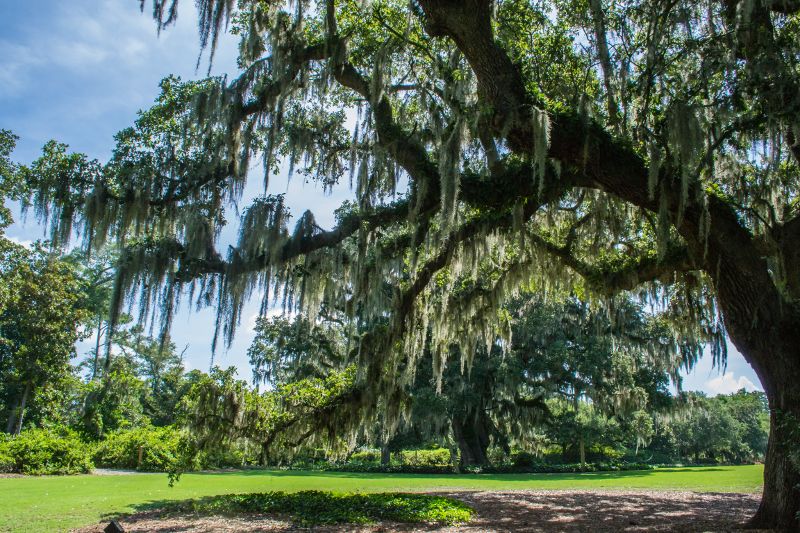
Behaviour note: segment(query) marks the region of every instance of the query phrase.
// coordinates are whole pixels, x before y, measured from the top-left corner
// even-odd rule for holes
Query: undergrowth
[[[340,493],[321,491],[305,491],[290,493],[279,491],[273,492],[215,496],[172,503],[163,509],[168,513],[195,513],[203,515],[225,515],[247,513],[273,513],[286,515],[299,525],[306,526],[343,523],[366,524],[381,520],[414,523],[454,524],[468,522],[474,511],[464,503],[450,498],[420,494],[398,493]]]

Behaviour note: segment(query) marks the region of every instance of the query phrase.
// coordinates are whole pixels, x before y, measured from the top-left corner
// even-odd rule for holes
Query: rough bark
[[[453,435],[459,447],[460,457],[459,463],[461,467],[468,466],[476,466],[488,464],[488,459],[487,452],[489,445],[489,434],[485,422],[481,417],[468,416],[463,418],[454,416],[452,420],[452,425]]]

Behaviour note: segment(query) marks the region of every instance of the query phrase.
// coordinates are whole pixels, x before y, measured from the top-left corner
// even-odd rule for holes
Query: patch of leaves
[[[468,522],[475,511],[464,503],[450,498],[420,494],[396,493],[337,493],[322,491],[305,491],[293,493],[277,492],[224,495],[177,502],[163,509],[169,513],[194,513],[204,515],[225,515],[247,513],[275,513],[289,516],[296,524],[304,526],[345,523],[366,524],[384,520],[411,523],[455,524]]]

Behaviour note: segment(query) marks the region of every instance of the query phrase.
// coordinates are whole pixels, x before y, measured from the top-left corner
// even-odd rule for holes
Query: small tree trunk
[[[91,379],[93,380],[96,378],[97,374],[99,358],[100,343],[101,339],[102,319],[102,315],[98,315],[98,320],[96,336],[95,350],[94,354],[92,370]]]
[[[391,461],[391,453],[388,445],[384,445],[381,449],[381,456],[380,461],[382,466],[389,466]]]
[[[8,434],[12,434],[14,427],[18,406],[16,407],[10,407],[7,411],[7,420],[5,432]]]
[[[579,452],[580,462],[582,465],[586,464],[585,441],[584,437],[582,434],[579,439]]]
[[[15,435],[19,435],[22,429],[27,403],[32,387],[30,382],[28,382],[25,387],[16,416],[11,419],[17,421],[15,427],[9,432]]]

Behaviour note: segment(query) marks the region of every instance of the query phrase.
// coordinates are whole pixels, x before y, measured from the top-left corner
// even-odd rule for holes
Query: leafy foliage
[[[21,473],[30,475],[87,473],[93,468],[91,448],[84,443],[75,432],[70,430],[28,429],[15,436],[0,436],[0,471]]]
[[[1,264],[0,291],[0,399],[5,412],[6,432],[18,433],[22,428],[27,413],[40,421],[37,410],[46,408],[45,398],[55,398],[47,392],[71,375],[70,361],[75,355],[75,343],[81,336],[81,325],[89,317],[83,298],[82,284],[71,265],[46,251],[40,246],[32,250],[27,250],[2,239],[0,243]]]
[[[691,367],[710,340],[715,363],[725,362],[725,333],[757,368],[775,410],[800,413],[798,344],[800,288],[799,72],[798,5],[796,1],[619,1],[415,0],[288,2],[201,0],[200,45],[211,49],[227,23],[240,40],[239,76],[184,83],[167,77],[155,105],[119,136],[112,160],[102,165],[53,142],[25,173],[34,191],[33,206],[51,223],[54,240],[61,242],[79,225],[89,245],[116,237],[121,247],[112,318],[134,298],[144,319],[157,307],[164,335],[181,296],[217,307],[219,333],[230,342],[249,296],[261,297],[263,312],[274,303],[315,318],[323,308],[341,310],[357,323],[360,369],[350,416],[340,416],[351,441],[364,424],[395,427],[406,413],[407,396],[418,362],[430,353],[437,384],[453,355],[468,369],[479,347],[510,346],[509,323],[501,306],[529,286],[551,296],[566,289],[596,303],[628,290],[670,317],[669,327],[685,340],[674,354]],[[298,217],[294,231],[282,196],[265,195],[240,212],[240,241],[225,254],[217,251],[219,234],[241,198],[254,157],[262,157],[265,186],[284,164],[328,190],[349,176],[354,194],[331,231],[318,226],[310,212]],[[763,525],[797,528],[799,470],[781,473],[789,449],[780,444],[768,462]],[[152,2],[159,29],[175,19],[178,2]]]
[[[178,503],[169,506],[165,509],[170,512],[188,512],[204,514],[273,513],[287,514],[299,525],[306,527],[323,524],[336,524],[341,523],[366,524],[379,520],[416,523],[455,524],[468,522],[472,518],[473,510],[462,502],[449,498],[422,494],[390,493],[364,494],[360,493],[342,494],[318,491],[302,491],[295,493],[275,492],[218,496]]]
[[[94,453],[94,460],[97,465],[103,467],[134,469],[143,471],[164,472],[174,469],[181,459],[180,455],[182,451],[180,431],[172,427],[158,427],[145,426],[131,429],[118,431],[107,435],[98,445]]]

